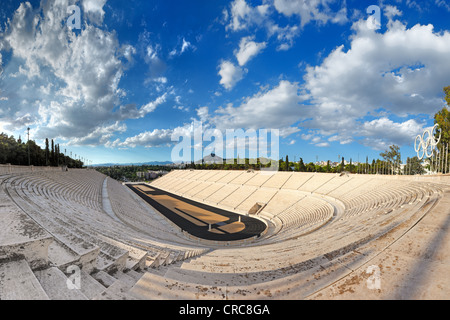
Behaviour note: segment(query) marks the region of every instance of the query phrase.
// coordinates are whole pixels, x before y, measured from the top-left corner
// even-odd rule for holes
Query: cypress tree
[[[306,171],[306,167],[302,158],[300,158],[299,163],[299,170],[300,172],[304,172]]]
[[[52,138],[51,143],[51,153],[50,160],[51,166],[55,166],[55,154],[54,145],[54,141]]]
[[[45,162],[47,167],[49,164],[49,157],[50,153],[49,148],[49,143],[48,138],[46,138],[45,143]]]

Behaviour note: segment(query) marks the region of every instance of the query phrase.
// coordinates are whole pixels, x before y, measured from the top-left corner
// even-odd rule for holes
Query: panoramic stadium
[[[283,300],[446,300],[450,299],[450,171],[450,90],[449,75],[450,32],[446,23],[450,7],[441,1],[425,7],[399,1],[347,5],[347,1],[267,0],[200,1],[194,5],[184,1],[135,1],[130,7],[107,0],[63,0],[19,1],[7,0],[0,13],[0,300],[93,300],[240,301],[214,311],[223,315],[275,314],[269,302]],[[206,304],[172,308],[173,314],[212,315]]]

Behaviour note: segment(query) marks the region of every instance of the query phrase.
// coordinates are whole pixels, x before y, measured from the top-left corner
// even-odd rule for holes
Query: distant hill
[[[218,156],[213,153],[210,153],[212,154],[206,156],[203,158],[203,162],[206,164],[223,164],[226,160]],[[202,164],[202,160],[201,160],[194,162],[197,164]]]
[[[171,165],[174,163],[170,161],[151,161],[153,162],[137,163],[111,163],[95,164],[91,166],[96,167],[101,167],[120,166],[132,166],[130,165],[137,166],[147,165],[164,166]]]

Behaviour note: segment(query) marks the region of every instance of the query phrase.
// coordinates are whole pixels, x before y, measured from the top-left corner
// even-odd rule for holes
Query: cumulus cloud
[[[105,12],[104,12],[103,8],[107,0],[83,0],[82,3],[83,12],[86,17],[92,22],[98,25],[102,25]]]
[[[235,50],[235,55],[237,59],[239,64],[242,68],[246,63],[257,55],[264,49],[265,49],[267,45],[266,42],[258,43],[254,41],[253,42],[254,38],[253,36],[248,36],[250,37],[246,37],[242,38],[239,46],[239,50]]]
[[[369,128],[380,128],[381,123],[388,127],[401,129],[402,135],[393,134],[390,139],[385,133],[393,131],[385,130],[377,131],[381,140],[403,144],[412,139],[422,125],[413,121],[408,121],[401,123],[388,123],[385,119],[360,125],[360,120],[366,116],[374,114],[380,109],[385,110],[387,114],[405,117],[423,114],[433,114],[444,105],[441,96],[442,88],[448,84],[448,75],[450,71],[450,64],[447,58],[450,53],[450,32],[435,32],[432,25],[415,25],[409,29],[398,21],[392,21],[387,31],[383,34],[367,27],[366,21],[360,20],[353,27],[356,33],[352,36],[350,47],[347,51],[341,46],[332,51],[323,61],[321,65],[307,67],[305,78],[305,88],[310,95],[315,112],[314,118],[303,125],[321,129],[322,134],[337,138],[342,142],[357,136],[367,137],[366,144],[374,139]]]
[[[118,139],[112,143],[107,145],[108,147],[121,148],[134,148],[138,146],[148,147],[153,147],[170,144],[171,140],[172,130],[168,129],[154,129],[156,130],[144,132],[132,137],[127,138],[122,142]]]
[[[190,124],[178,127],[172,129],[155,129],[151,131],[143,132],[135,136],[126,138],[124,141],[120,141],[120,139],[117,139],[113,142],[107,143],[106,147],[115,148],[134,148],[138,146],[149,148],[155,147],[168,146],[172,145],[177,142],[172,141],[172,136],[176,135],[184,137],[190,137],[192,133],[192,126]]]
[[[401,16],[402,14],[402,12],[395,6],[390,5],[386,5],[383,10],[383,11],[385,15],[388,19],[392,19],[397,16]]]
[[[33,8],[29,2],[23,2],[15,12],[0,40],[2,50],[9,50],[12,54],[10,66],[19,69],[10,82],[12,87],[25,86],[27,90],[18,91],[7,101],[14,104],[14,108],[4,108],[3,121],[10,130],[20,129],[24,124],[35,125],[35,138],[58,137],[65,139],[72,143],[93,145],[95,141],[99,144],[105,143],[105,137],[110,137],[112,132],[122,132],[126,127],[117,122],[127,119],[141,118],[154,110],[160,104],[164,102],[166,96],[162,95],[154,101],[138,109],[135,105],[121,106],[121,98],[127,94],[118,86],[128,63],[132,62],[136,49],[132,45],[120,45],[116,33],[101,29],[89,23],[102,24],[106,0],[85,0],[81,3],[86,20],[82,29],[76,32],[66,27],[64,22],[67,18],[67,7],[72,3],[67,0],[44,1],[39,8]],[[149,61],[155,58],[151,47],[147,52]]]
[[[397,123],[385,117],[384,117],[370,121],[367,121],[362,124],[360,128],[360,135],[364,137],[363,144],[370,147],[374,147],[376,149],[384,149],[393,144],[402,145],[407,145],[411,143],[415,137],[423,131],[424,124],[420,123],[413,119],[408,120],[401,123]]]
[[[249,6],[245,0],[235,0],[231,5],[231,10],[230,8],[231,16],[230,21],[226,28],[227,30],[238,31],[246,29],[252,26],[259,26],[263,24],[268,15],[269,4],[260,5],[255,7]],[[228,14],[226,14],[226,15],[228,19]]]
[[[210,115],[208,119],[213,126],[222,130],[229,129],[249,128],[256,129],[264,128],[267,129],[279,129],[288,128],[305,115],[305,110],[299,103],[303,100],[299,93],[300,88],[298,83],[293,83],[283,80],[277,86],[270,90],[262,91],[249,98],[246,98],[242,104],[236,107],[231,105],[217,109],[214,115]]]
[[[274,6],[277,11],[288,17],[295,15],[300,16],[301,25],[302,27],[311,22],[314,21],[324,24],[328,22],[342,23],[347,21],[345,14],[347,9],[342,8],[339,12],[335,13],[329,8],[328,3],[333,2],[329,0],[274,0]]]
[[[230,13],[225,9],[222,14],[222,21],[229,22],[226,25],[226,31],[238,32],[239,31],[266,30],[268,39],[274,37],[278,43],[277,48],[278,51],[285,51],[290,49],[294,44],[294,40],[300,35],[301,31],[306,24],[316,22],[322,24],[330,23],[339,24],[343,24],[349,21],[347,17],[347,10],[345,0],[338,11],[334,11],[329,7],[329,3],[338,2],[335,0],[284,0],[264,1],[260,6],[253,6],[247,3],[246,0],[234,0],[230,6]],[[291,25],[280,26],[274,18],[276,16],[284,16],[289,18],[296,15],[300,20],[300,24],[296,23]]]
[[[228,61],[222,61],[219,66],[219,70],[218,75],[220,75],[221,79],[220,78],[220,83],[225,89],[230,90],[241,80],[246,72],[246,70],[240,67],[233,64],[232,62]]]
[[[104,126],[98,127],[92,132],[85,136],[80,138],[76,138],[69,141],[68,145],[88,145],[95,146],[100,143],[105,145],[108,144],[109,140],[114,134],[126,132],[127,128],[126,124],[120,124],[119,122],[113,123],[115,124]]]

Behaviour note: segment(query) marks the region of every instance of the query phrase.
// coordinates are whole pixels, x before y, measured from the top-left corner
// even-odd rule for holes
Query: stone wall
[[[33,172],[52,171],[64,171],[66,167],[47,167],[27,166],[20,166],[7,164],[5,165],[0,165],[0,174],[24,173],[29,172]]]

